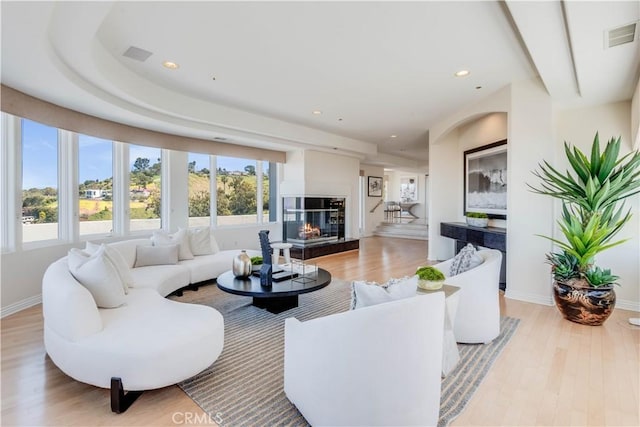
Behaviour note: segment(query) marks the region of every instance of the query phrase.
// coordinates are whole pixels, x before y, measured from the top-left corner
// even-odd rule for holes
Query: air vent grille
[[[624,44],[633,42],[635,38],[636,28],[636,23],[632,23],[624,26],[615,28],[607,31],[606,36],[606,44],[608,48]]]
[[[123,56],[142,62],[146,61],[152,54],[152,52],[133,46],[131,46],[124,52]]]

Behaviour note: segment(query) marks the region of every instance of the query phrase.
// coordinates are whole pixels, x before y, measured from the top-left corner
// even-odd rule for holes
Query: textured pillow
[[[135,286],[134,280],[129,267],[123,256],[118,251],[107,245],[94,243],[87,240],[84,251],[90,254],[95,254],[103,245],[105,248],[105,254],[115,267],[124,287],[125,294],[128,294],[128,289]]]
[[[475,248],[472,244],[468,243],[465,247],[461,249],[459,253],[455,256],[453,260],[450,268],[449,277],[454,276],[474,268],[478,266],[483,263],[483,259],[477,253]]]
[[[136,261],[134,267],[139,267],[157,265],[163,265],[176,264],[179,260],[178,255],[179,249],[177,244],[172,245],[154,246],[136,246]]]
[[[188,234],[190,246],[192,252],[194,256],[203,255],[208,255],[214,253],[211,242],[211,235],[209,227],[201,227],[199,228],[192,228],[188,230]]]
[[[382,303],[405,298],[416,296],[418,277],[415,276],[399,279],[391,279],[387,282],[381,285],[374,282],[356,281],[352,281],[352,293],[351,310]]]
[[[86,252],[79,249],[73,248],[68,252],[68,262],[69,270],[76,280],[89,290],[99,308],[113,308],[118,307],[125,303],[125,298],[124,285],[121,280],[116,268],[105,254],[105,247],[104,245],[91,255]]]
[[[179,229],[179,231],[173,234],[169,234],[164,231],[154,231],[151,240],[154,246],[159,246],[178,245],[179,249],[178,256],[178,260],[184,260],[195,259],[190,247],[189,239],[187,235],[187,231],[183,229]]]

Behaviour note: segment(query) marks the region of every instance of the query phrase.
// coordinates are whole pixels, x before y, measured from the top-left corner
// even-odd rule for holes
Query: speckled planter
[[[565,283],[555,281],[553,286],[554,290],[554,298],[556,305],[564,318],[573,322],[586,325],[597,326],[603,324],[610,315],[615,307],[616,297],[615,292],[612,286],[593,288],[577,288]]]
[[[476,218],[466,217],[466,221],[468,225],[478,227],[483,227],[483,228],[488,226],[488,218]]]

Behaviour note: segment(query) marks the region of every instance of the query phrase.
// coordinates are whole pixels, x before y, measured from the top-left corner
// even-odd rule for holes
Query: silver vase
[[[235,276],[241,278],[245,278],[249,277],[252,271],[252,265],[250,257],[247,255],[245,250],[241,250],[241,253],[233,258],[232,271]]]

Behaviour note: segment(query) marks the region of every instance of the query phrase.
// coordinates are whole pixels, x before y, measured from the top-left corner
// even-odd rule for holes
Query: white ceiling
[[[629,100],[638,81],[640,51],[637,41],[610,49],[604,49],[604,30],[640,20],[640,2],[490,2],[6,2],[1,2],[2,23],[2,83],[54,103],[111,120],[172,133],[203,138],[224,138],[235,143],[284,150],[293,147],[338,150],[387,167],[419,167],[427,162],[429,128],[441,118],[514,82],[539,75],[559,108]],[[143,63],[122,55],[131,45],[154,53]],[[181,68],[172,71],[161,66],[163,60],[177,61]],[[452,74],[462,68],[472,71],[469,77],[457,78]]]

